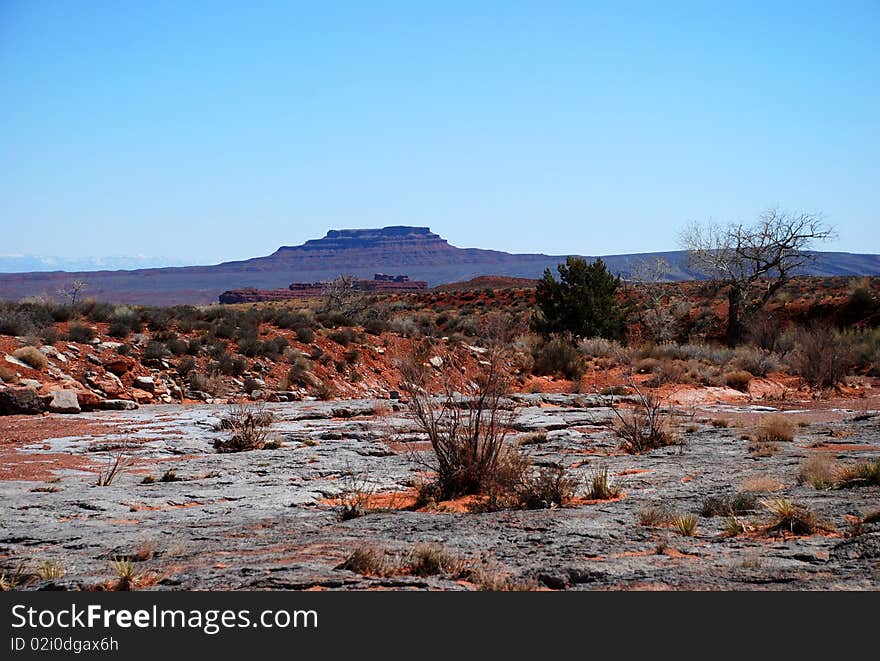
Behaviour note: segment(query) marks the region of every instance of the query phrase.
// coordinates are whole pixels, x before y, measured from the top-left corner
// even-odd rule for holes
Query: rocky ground
[[[280,448],[230,454],[216,453],[213,443],[230,435],[220,427],[225,405],[156,405],[133,410],[3,417],[0,542],[0,579],[27,589],[113,589],[128,559],[135,586],[144,589],[477,589],[480,585],[556,589],[877,589],[880,585],[880,524],[859,522],[880,508],[880,486],[819,490],[796,481],[801,463],[810,456],[829,456],[844,464],[880,458],[880,401],[864,401],[860,409],[844,402],[787,402],[784,414],[797,423],[795,438],[772,456],[755,458],[742,437],[773,407],[706,401],[678,410],[676,422],[684,443],[635,456],[622,453],[610,425],[614,413],[594,394],[514,394],[513,437],[538,465],[562,463],[585,484],[571,506],[541,510],[467,511],[466,502],[442,503],[414,510],[414,488],[425,472],[417,457],[428,458],[425,441],[400,403],[388,399],[267,404],[276,420],[271,432],[282,443]],[[340,567],[355,549],[367,546],[388,557],[402,558],[424,542],[439,545],[462,561],[460,570],[426,577],[396,571],[372,577]],[[780,496],[813,509],[829,530],[807,536],[765,530],[769,514],[759,500]],[[739,516],[747,531],[734,536],[725,535],[725,516],[699,516],[706,499],[749,492],[757,498],[754,510]],[[623,491],[617,499],[596,501],[583,498],[586,483],[599,466],[606,466]],[[649,507],[698,516],[695,535],[683,536],[670,523],[640,521]],[[374,511],[343,522],[339,516],[339,495],[358,491]],[[121,449],[125,469],[107,486],[96,486],[98,471],[106,471]],[[159,481],[170,470],[178,481]]]

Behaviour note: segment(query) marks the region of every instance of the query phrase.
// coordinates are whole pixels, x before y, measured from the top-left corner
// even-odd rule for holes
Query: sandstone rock
[[[110,378],[109,377],[101,378],[94,378],[89,380],[89,384],[93,387],[101,391],[109,397],[116,397],[124,393],[125,389],[116,377]]]
[[[121,376],[133,368],[135,364],[134,360],[130,358],[122,356],[117,356],[105,362],[104,367],[107,371],[118,376]]]
[[[81,408],[78,399],[77,391],[72,390],[61,389],[52,391],[51,395],[51,399],[48,404],[48,409],[50,412],[66,414],[81,413]]]
[[[30,365],[10,355],[6,354],[5,357],[5,361],[11,364],[27,369],[34,369]]]
[[[147,391],[137,388],[132,388],[131,395],[138,404],[151,402],[154,398],[153,394]]]
[[[33,388],[26,387],[22,388],[18,387],[16,388],[6,388],[0,392],[0,415],[31,414],[29,415],[40,414],[45,410],[45,406],[38,394]]]
[[[120,399],[110,399],[101,401],[99,408],[103,410],[130,410],[137,409],[138,405],[135,401]]]
[[[156,391],[156,384],[154,378],[151,376],[140,376],[135,378],[133,385],[134,387],[151,393]]]
[[[123,346],[123,343],[117,342],[107,341],[98,343],[97,347],[102,350],[112,350],[114,351],[118,349]]]
[[[85,389],[76,390],[76,395],[78,403],[81,409],[93,410],[91,409],[101,408],[101,405],[104,400],[97,394]]]
[[[95,365],[99,366],[103,364],[103,361],[99,357],[94,355],[94,354],[89,353],[86,357],[89,362]]]

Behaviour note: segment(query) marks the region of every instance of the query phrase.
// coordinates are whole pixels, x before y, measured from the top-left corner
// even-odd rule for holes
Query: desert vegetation
[[[880,348],[880,279],[787,279],[763,302],[757,279],[743,291],[761,304],[741,307],[744,329],[737,343],[727,333],[728,286],[723,282],[668,283],[659,262],[632,281],[618,280],[601,265],[569,261],[538,285],[363,296],[340,281],[321,300],[163,308],[112,305],[81,298],[0,303],[1,405],[5,412],[94,410],[75,431],[64,431],[60,416],[13,418],[6,442],[31,461],[7,463],[7,479],[36,478],[20,495],[28,504],[41,503],[60,516],[72,508],[100,528],[108,546],[92,558],[87,544],[62,568],[16,544],[0,568],[3,590],[57,585],[88,589],[147,589],[157,585],[265,587],[388,587],[501,590],[636,585],[650,575],[676,586],[736,587],[751,580],[814,587],[819,579],[797,563],[816,553],[815,567],[839,573],[846,585],[861,586],[876,520],[878,477],[875,392]],[[56,532],[28,508],[14,510],[10,528],[50,543]],[[162,543],[143,555],[143,530],[169,529],[182,548]],[[146,404],[181,402],[155,416]],[[104,520],[149,523],[106,528]],[[705,557],[732,569],[710,572]],[[193,520],[209,532],[189,533]],[[214,538],[231,547],[219,555]]]

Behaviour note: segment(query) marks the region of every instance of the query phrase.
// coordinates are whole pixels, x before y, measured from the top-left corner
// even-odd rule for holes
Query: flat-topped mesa
[[[351,229],[329,230],[323,239],[310,239],[300,246],[282,246],[278,251],[293,250],[311,251],[316,250],[331,250],[357,248],[395,248],[408,249],[420,247],[441,248],[448,248],[449,244],[445,239],[434,233],[427,227],[391,226],[378,229]]]
[[[289,285],[287,289],[262,290],[253,288],[246,288],[226,291],[219,295],[219,303],[224,304],[263,302],[316,298],[321,296],[327,283],[323,282],[300,283],[294,282]],[[352,281],[352,288],[361,291],[379,293],[420,291],[427,288],[427,281],[411,281],[408,275],[392,275],[377,273],[372,280],[362,279],[356,279]]]

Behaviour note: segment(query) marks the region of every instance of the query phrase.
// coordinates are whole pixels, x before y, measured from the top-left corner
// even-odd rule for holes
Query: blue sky
[[[323,235],[328,228],[427,225],[457,245],[525,252],[600,254],[675,249],[677,231],[690,220],[750,220],[768,206],[822,212],[840,236],[824,248],[880,253],[880,38],[880,2],[433,2],[63,2],[3,0],[0,4],[0,253],[88,256],[127,254],[162,255],[199,263],[249,257]]]

